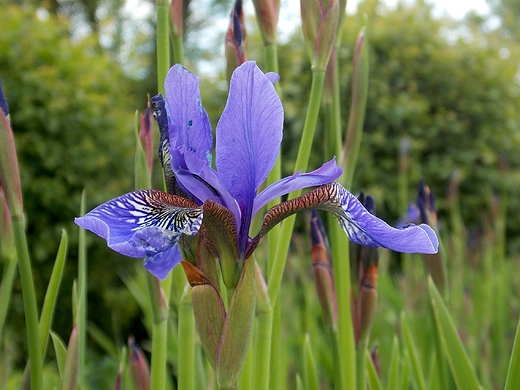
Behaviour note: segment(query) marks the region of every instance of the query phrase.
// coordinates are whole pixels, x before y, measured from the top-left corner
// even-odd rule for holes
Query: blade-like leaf
[[[455,325],[435,285],[432,279],[428,277],[428,288],[430,297],[434,312],[435,319],[442,342],[457,388],[467,390],[480,389],[480,386],[470,361],[455,327]]]
[[[309,390],[319,390],[318,376],[316,371],[316,367],[314,355],[311,347],[310,340],[308,333],[305,337],[304,350],[304,368],[305,370],[303,375],[304,379],[305,388]]]
[[[66,231],[62,229],[62,235],[56,258],[50,280],[48,285],[40,318],[39,325],[39,334],[42,354],[45,355],[49,335],[49,331],[52,323],[55,306],[62,278],[67,255],[68,245],[68,237]]]
[[[397,337],[394,336],[392,353],[390,363],[388,375],[388,382],[387,389],[397,389],[399,381],[399,346]]]
[[[60,373],[60,377],[63,377],[63,373],[65,365],[66,353],[67,355],[66,347],[63,341],[59,336],[58,334],[51,330],[50,333],[53,343],[57,362],[59,371]]]
[[[421,363],[419,357],[418,352],[406,319],[403,312],[401,316],[401,324],[404,342],[409,353],[409,356],[413,371],[415,380],[415,388],[418,389],[425,390],[426,386],[423,372],[421,367]]]
[[[520,332],[520,320],[517,327],[515,339],[512,352],[508,371],[506,381],[504,388],[506,390],[512,390],[520,388],[520,342],[519,338]]]
[[[366,361],[367,375],[369,387],[372,390],[380,390],[381,388],[381,383],[380,383],[378,375],[369,352],[366,349]]]

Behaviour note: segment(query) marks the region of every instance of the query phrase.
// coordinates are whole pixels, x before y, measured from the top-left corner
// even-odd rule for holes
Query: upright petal
[[[302,173],[300,171],[291,176],[282,179],[274,183],[265,189],[254,199],[253,216],[265,205],[272,200],[289,193],[300,189],[328,184],[338,178],[342,172],[342,168],[336,165],[335,158],[324,164],[320,168],[308,173]]]
[[[174,149],[183,146],[195,154],[201,159],[207,161],[208,165],[211,165],[212,147],[212,133],[211,126],[206,112],[202,106],[199,90],[199,78],[194,75],[181,65],[177,64],[172,67],[167,74],[165,82],[166,106],[168,112],[170,147]]]
[[[84,216],[75,219],[76,224],[83,228],[90,230],[107,241],[107,245],[112,249],[126,256],[135,257],[153,256],[167,250],[176,245],[181,234],[195,235],[200,228],[202,221],[202,209],[185,199],[156,190],[142,190],[123,195],[99,206]]]
[[[231,81],[228,101],[218,124],[216,132],[216,153],[217,157],[216,164],[218,173],[221,180],[237,201],[242,211],[243,228],[249,227],[254,197],[258,188],[263,183],[276,160],[282,138],[283,116],[283,110],[281,102],[270,79],[256,66],[255,62],[248,61],[243,64],[234,71]]]

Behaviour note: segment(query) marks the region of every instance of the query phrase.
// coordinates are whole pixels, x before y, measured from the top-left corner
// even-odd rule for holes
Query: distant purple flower
[[[298,173],[282,179],[257,193],[276,161],[282,139],[283,107],[272,83],[278,79],[277,75],[264,73],[250,60],[238,67],[231,78],[228,100],[216,129],[216,170],[212,166],[212,129],[199,94],[199,79],[181,65],[176,65],[170,69],[165,82],[166,100],[159,94],[152,99],[161,134],[160,156],[165,174],[168,193],[154,190],[143,190],[130,193],[104,203],[76,221],[79,226],[90,230],[107,240],[108,247],[130,257],[145,257],[145,267],[158,278],[165,278],[170,271],[182,258],[178,240],[183,236],[197,235],[201,226],[205,226],[205,237],[210,240],[217,253],[224,239],[239,265],[250,256],[263,236],[280,221],[298,211],[315,208],[333,213],[350,239],[360,244],[406,252],[436,253],[438,245],[437,237],[429,226],[423,225],[394,229],[367,211],[354,196],[339,184],[331,182],[340,176],[342,171],[333,159],[311,173]],[[249,237],[250,221],[268,202],[292,191],[315,186],[320,187],[302,196],[275,206],[264,217],[260,231],[254,238]]]

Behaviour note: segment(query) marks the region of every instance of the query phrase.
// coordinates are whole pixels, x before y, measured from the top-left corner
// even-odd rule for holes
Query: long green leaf
[[[309,335],[307,333],[305,337],[304,350],[304,380],[305,388],[311,390],[319,390],[318,376],[316,371],[316,367],[315,360],[310,341]]]
[[[407,321],[403,313],[401,316],[401,321],[402,331],[404,339],[405,344],[409,354],[410,361],[414,375],[415,381],[415,385],[416,389],[426,390],[426,386],[421,364],[416,346]]]
[[[515,339],[512,352],[504,389],[507,390],[511,390],[520,389],[520,342],[519,338],[520,334],[520,320],[517,327]]]
[[[428,277],[428,288],[430,297],[434,312],[435,319],[445,352],[447,354],[448,360],[457,388],[466,390],[481,389],[473,368],[458,334],[453,321],[431,277]]]
[[[60,373],[60,377],[63,377],[64,368],[65,368],[66,353],[67,353],[65,344],[58,334],[51,330],[50,333],[53,343],[57,362],[59,371]]]
[[[366,361],[367,375],[369,387],[372,390],[380,390],[381,388],[381,384],[379,380],[379,378],[372,359],[368,350],[366,350]]]
[[[62,277],[67,255],[68,245],[68,237],[66,231],[62,229],[62,235],[56,258],[45,296],[39,323],[39,335],[42,354],[45,355],[45,353],[48,341],[50,328],[52,323],[56,301],[61,283]]]
[[[399,347],[398,340],[396,336],[394,336],[392,353],[390,363],[388,377],[388,384],[387,389],[397,389],[399,381]]]

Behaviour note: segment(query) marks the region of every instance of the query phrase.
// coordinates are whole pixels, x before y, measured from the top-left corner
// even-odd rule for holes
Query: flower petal
[[[217,172],[196,156],[183,148],[172,152],[172,161],[184,160],[184,166],[174,166],[178,183],[188,192],[200,201],[200,203],[204,203],[209,199],[226,207],[232,212],[236,219],[238,228],[240,229],[241,213],[235,200],[223,183],[221,182]],[[176,154],[182,154],[182,157],[177,157]]]
[[[281,102],[271,81],[252,61],[247,61],[235,70],[231,79],[228,101],[218,124],[216,132],[216,163],[218,174],[222,182],[229,190],[238,203],[242,212],[242,226],[249,226],[254,198],[258,187],[263,183],[274,164],[278,155],[282,138],[283,116],[283,110]]]
[[[170,147],[174,149],[183,146],[188,150],[195,154],[201,159],[206,161],[210,166],[212,155],[212,133],[211,126],[206,112],[202,106],[199,90],[199,78],[194,75],[181,65],[177,64],[170,69],[165,79],[166,107],[168,114],[169,139]]]
[[[274,183],[265,189],[254,199],[253,216],[264,206],[273,199],[299,189],[318,186],[332,182],[340,176],[342,172],[342,168],[337,165],[334,158],[317,169],[311,172],[302,174],[301,171],[291,176],[282,179]]]
[[[104,203],[82,217],[74,219],[77,225],[93,232],[107,241],[107,245],[112,249],[124,255],[132,257],[154,256],[158,253],[166,251],[176,244],[181,234],[195,235],[200,228],[202,221],[202,210],[188,200],[156,190],[142,190],[123,195]]]
[[[179,247],[177,246],[170,247],[166,250],[151,256],[147,256],[144,261],[144,267],[152,274],[160,280],[164,280],[175,265],[179,264],[182,259]]]
[[[437,253],[439,243],[436,235],[431,227],[424,224],[418,225],[410,225],[397,229],[392,227],[366,210],[356,197],[338,183],[332,183],[322,186],[302,196],[282,203],[270,209],[264,218],[260,231],[247,248],[246,258],[251,255],[261,238],[275,225],[296,212],[314,208],[333,213],[350,240],[358,244],[373,247],[382,247],[401,252],[410,253],[421,253],[430,254]]]

